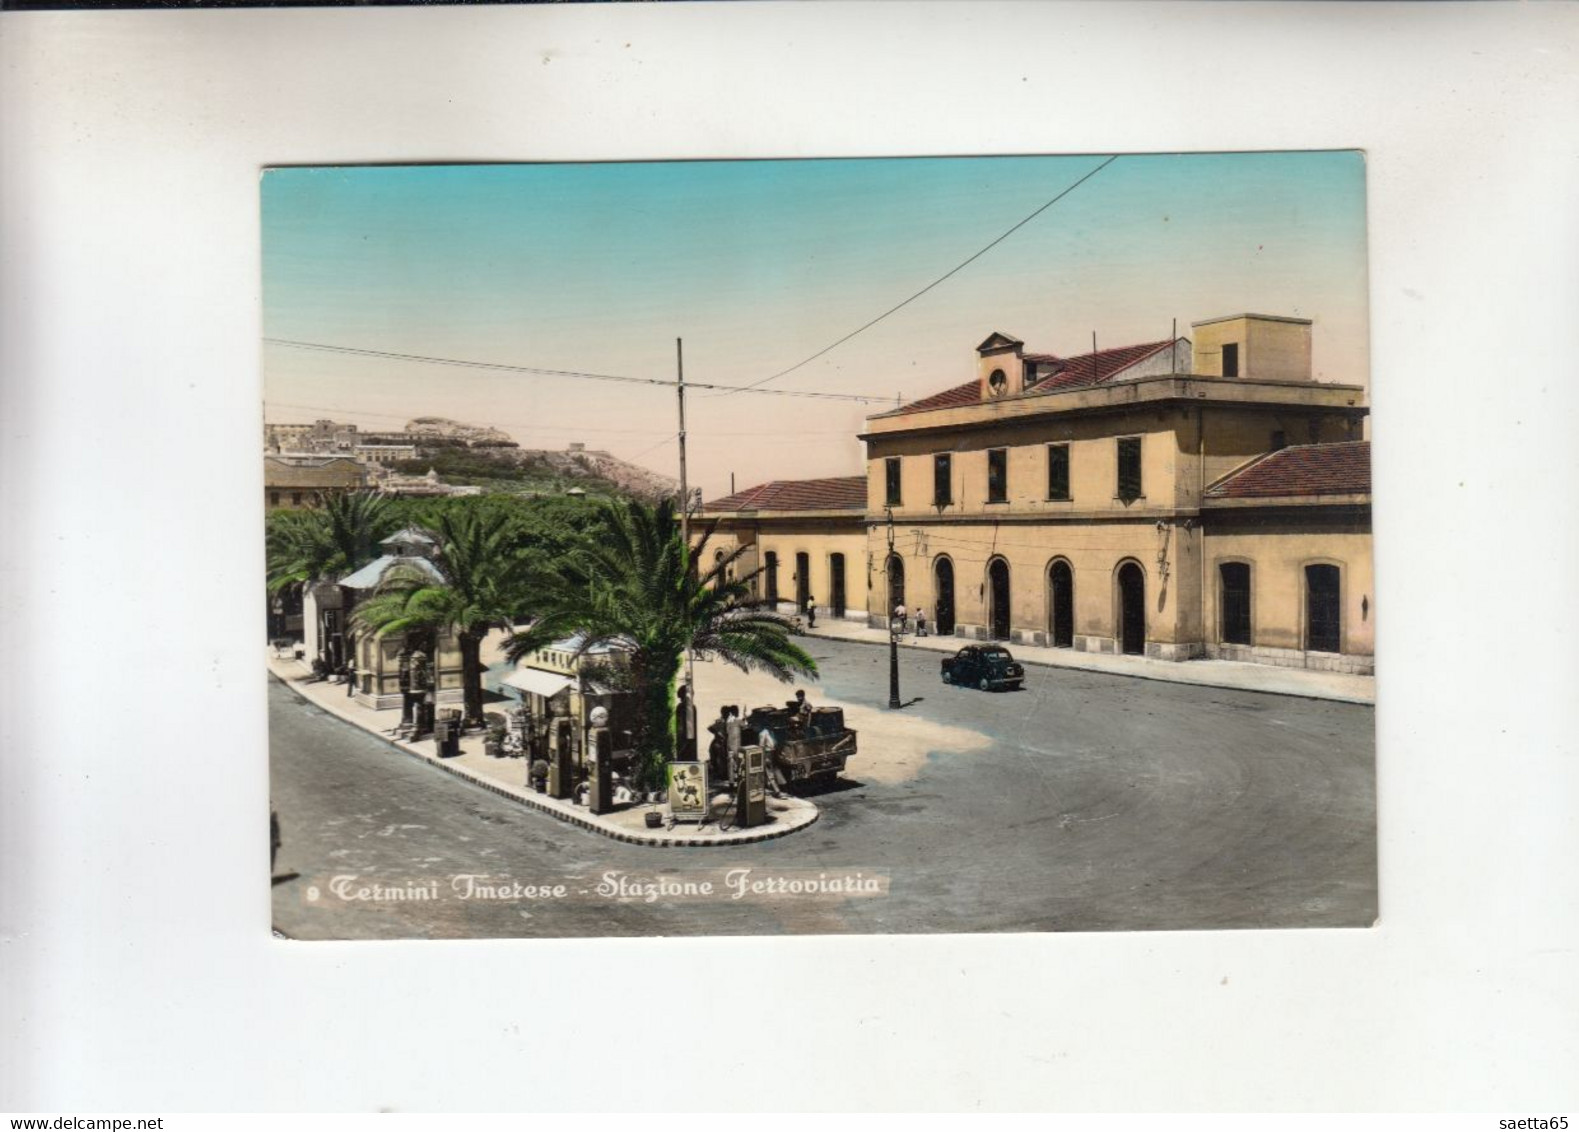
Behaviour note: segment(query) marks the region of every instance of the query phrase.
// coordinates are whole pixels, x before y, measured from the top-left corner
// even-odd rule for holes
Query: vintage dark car
[[[1009,651],[1001,646],[968,646],[959,650],[954,656],[944,658],[941,663],[941,675],[943,683],[977,687],[983,690],[1005,689],[1016,690],[1022,686],[1025,674],[1022,666],[1014,660]]]

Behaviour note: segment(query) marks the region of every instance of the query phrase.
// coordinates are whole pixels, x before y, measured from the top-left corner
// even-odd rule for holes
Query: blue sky
[[[790,366],[860,326],[972,255],[1103,161],[1103,156],[803,161],[287,168],[266,171],[262,188],[265,335],[363,348],[635,376],[673,377],[675,337],[684,337],[687,380],[745,385]],[[1247,310],[1313,318],[1317,378],[1368,384],[1364,161],[1357,152],[1123,156],[935,290],[774,386],[917,397],[971,377],[974,345],[995,329],[1018,335],[1033,350],[1073,354],[1088,349],[1093,330],[1104,347],[1167,337],[1169,325]],[[561,447],[574,439],[674,474],[674,395],[663,390],[322,354],[264,345],[268,420],[305,420],[324,415],[394,429],[414,415],[440,415],[502,427],[527,447]],[[689,402],[692,480],[712,495],[767,479],[859,473],[861,406],[798,399],[696,394]]]

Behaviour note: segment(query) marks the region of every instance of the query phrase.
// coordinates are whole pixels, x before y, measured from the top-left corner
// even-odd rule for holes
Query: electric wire
[[[679,384],[676,380],[558,369],[525,365],[423,355],[271,337],[265,337],[262,341],[275,346],[342,355],[369,357],[499,372],[523,373],[544,376],[674,388]],[[686,382],[687,389],[733,392],[746,392],[813,399],[855,402],[869,404],[887,404],[890,398],[867,395],[825,392],[810,390],[761,389],[697,382]]]
[[[734,392],[758,391],[760,386],[787,375],[832,351],[903,308],[938,286],[1002,242],[1118,159],[1120,155],[1113,154],[986,245],[941,276],[910,296],[841,338],[792,366],[745,386],[738,387],[719,395],[727,396]]]

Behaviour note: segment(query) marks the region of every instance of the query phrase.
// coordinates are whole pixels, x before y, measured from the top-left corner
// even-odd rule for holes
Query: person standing
[[[918,638],[928,636],[928,632],[925,612],[924,608],[918,608],[916,615],[916,634]]]
[[[815,629],[816,625],[816,605],[814,596],[808,595],[807,602],[807,625],[808,629]]]
[[[902,636],[906,632],[907,626],[907,611],[902,602],[895,607],[893,614],[896,635]]]

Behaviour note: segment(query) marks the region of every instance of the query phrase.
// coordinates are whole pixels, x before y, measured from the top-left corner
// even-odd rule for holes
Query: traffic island
[[[632,804],[603,815],[592,814],[586,806],[538,792],[525,783],[530,769],[524,759],[492,757],[484,753],[485,732],[460,736],[458,754],[441,757],[434,738],[411,741],[397,737],[392,730],[399,720],[398,713],[374,711],[347,696],[345,684],[317,680],[308,665],[292,657],[268,656],[267,660],[269,673],[309,703],[377,737],[402,753],[557,819],[623,842],[660,847],[698,847],[745,844],[775,839],[808,827],[819,818],[819,809],[810,801],[792,796],[768,797],[765,822],[745,829],[733,827],[733,809],[715,810],[721,820],[650,828],[647,823],[649,814],[658,814],[667,822],[667,808],[657,803]]]

